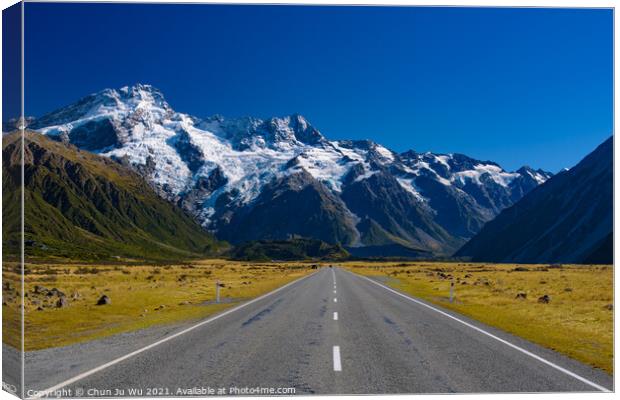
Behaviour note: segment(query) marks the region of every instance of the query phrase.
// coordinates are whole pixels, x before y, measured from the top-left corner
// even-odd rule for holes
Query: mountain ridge
[[[494,219],[486,224],[480,232],[454,254],[458,257],[470,257],[473,261],[490,262],[510,262],[545,263],[549,262],[574,263],[585,263],[592,262],[609,264],[613,263],[613,136],[605,141],[572,168],[558,174],[527,194],[522,199],[503,211]]]
[[[204,227],[233,241],[266,239],[265,232],[278,232],[277,236],[267,239],[278,240],[293,236],[312,236],[312,232],[301,231],[301,226],[313,221],[333,221],[335,233],[320,238],[324,241],[354,247],[377,244],[399,245],[440,254],[451,253],[496,215],[553,174],[524,167],[514,172],[507,172],[496,163],[476,160],[460,154],[418,153],[412,150],[398,154],[370,140],[345,140],[331,141],[299,114],[278,118],[263,119],[248,117],[229,119],[219,116],[201,118],[173,111],[160,91],[149,85],[138,84],[120,89],[106,89],[31,121],[30,128],[50,137],[116,160],[136,169],[153,185],[161,196],[177,203],[194,216]],[[315,189],[295,198],[290,190],[288,204],[268,212],[270,200],[262,193],[287,179]],[[314,202],[316,206],[308,208],[310,214],[285,228],[276,228],[273,211],[293,218],[294,211],[291,201],[300,203]],[[371,200],[379,193],[386,193],[385,187],[391,187],[389,204]],[[416,224],[406,223],[408,218],[415,218]],[[225,233],[231,230],[231,221],[235,235]]]

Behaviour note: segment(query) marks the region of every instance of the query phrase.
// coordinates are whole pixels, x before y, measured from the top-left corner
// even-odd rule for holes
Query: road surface
[[[64,390],[64,395],[172,395],[205,394],[204,390],[212,390],[236,388],[238,394],[248,394],[247,388],[272,388],[282,394],[308,394],[457,393],[568,391],[596,391],[612,389],[612,376],[503,332],[404,295],[379,283],[339,268],[324,268],[276,291],[193,326],[185,327],[176,332],[169,332],[145,346],[115,354],[114,348],[94,353],[87,365],[54,370],[38,376],[26,376],[27,395],[42,394],[31,391],[45,389]]]

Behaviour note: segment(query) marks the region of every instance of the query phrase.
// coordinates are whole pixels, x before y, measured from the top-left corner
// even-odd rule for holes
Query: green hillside
[[[233,259],[237,260],[256,261],[263,261],[276,260],[283,261],[313,259],[334,260],[340,260],[345,259],[349,256],[348,252],[339,245],[329,244],[319,240],[297,238],[299,239],[281,240],[265,240],[253,241],[242,244],[234,248],[231,255]]]
[[[161,199],[137,173],[111,160],[44,137],[28,131],[25,138],[25,162],[24,169],[25,191],[25,257],[62,258],[78,260],[99,260],[125,258],[134,258],[156,260],[174,260],[212,255],[220,251],[224,245],[203,229],[179,208]],[[9,249],[19,242],[19,229],[9,226],[19,224],[20,146],[20,134],[15,133],[3,136],[3,190],[5,233],[2,243]]]

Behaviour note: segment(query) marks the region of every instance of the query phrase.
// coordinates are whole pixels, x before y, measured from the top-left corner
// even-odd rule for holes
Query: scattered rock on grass
[[[48,289],[43,286],[37,285],[35,285],[34,288],[34,293],[39,294],[44,294],[48,292]]]
[[[106,295],[102,295],[97,302],[97,305],[106,305],[111,304],[111,299]]]
[[[612,311],[613,309],[613,304],[607,304],[607,305],[603,307],[606,309]]]
[[[539,297],[538,302],[543,304],[547,304],[551,301],[551,297],[545,294],[546,295],[542,295],[544,296]]]
[[[523,292],[519,292],[518,294],[517,292],[516,299],[526,299],[527,297],[527,293]]]
[[[68,300],[63,296],[58,299],[56,303],[56,308],[64,308],[68,306],[69,304]]]
[[[53,288],[47,292],[47,296],[53,297],[52,296],[64,297],[65,295],[63,292],[56,288]]]

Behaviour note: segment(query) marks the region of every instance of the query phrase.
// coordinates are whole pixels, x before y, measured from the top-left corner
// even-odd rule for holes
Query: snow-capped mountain
[[[301,115],[267,119],[249,118],[226,119],[220,116],[201,118],[173,111],[161,92],[147,84],[117,89],[107,89],[88,96],[73,104],[31,121],[29,127],[51,137],[132,166],[143,174],[162,196],[183,206],[204,226],[233,243],[256,239],[308,236],[356,248],[380,249],[402,247],[423,252],[449,253],[480,230],[483,224],[550,177],[550,173],[525,167],[513,172],[507,172],[493,162],[475,160],[460,154],[442,154],[407,152],[399,154],[371,141],[329,141]]]

